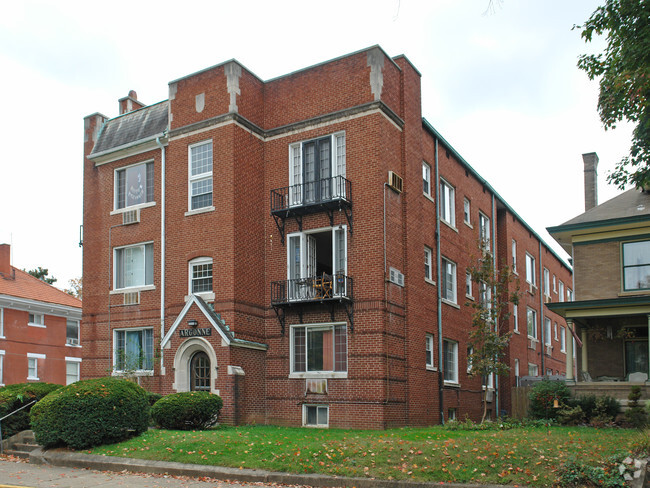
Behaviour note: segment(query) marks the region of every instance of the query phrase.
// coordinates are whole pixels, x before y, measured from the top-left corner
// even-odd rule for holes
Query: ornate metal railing
[[[352,300],[353,292],[353,282],[352,278],[341,273],[337,273],[333,275],[324,274],[312,277],[271,282],[271,301],[272,305],[289,305],[293,303],[318,302],[322,302],[334,300],[339,301],[344,300],[348,301]]]
[[[337,206],[340,204],[349,204],[351,201],[351,182],[341,175],[332,177],[271,190],[271,212],[274,213],[290,210],[299,211],[299,209],[307,210],[308,207],[317,206],[313,211],[319,211],[318,206]]]

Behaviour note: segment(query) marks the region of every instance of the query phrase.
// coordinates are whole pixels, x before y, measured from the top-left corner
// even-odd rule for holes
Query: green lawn
[[[387,479],[405,479],[418,481],[494,483],[499,484],[524,484],[534,486],[551,486],[556,478],[555,470],[568,459],[575,459],[594,467],[611,457],[629,453],[640,439],[638,431],[614,428],[600,429],[581,427],[521,427],[508,430],[451,430],[440,427],[395,429],[384,431],[355,431],[351,430],[292,428],[266,426],[220,427],[206,431],[175,431],[151,430],[138,437],[122,443],[95,448],[88,452],[95,454],[199,464],[262,469],[276,471]]]

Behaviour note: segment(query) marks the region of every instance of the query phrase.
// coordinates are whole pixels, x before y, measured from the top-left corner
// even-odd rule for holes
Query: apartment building
[[[80,300],[50,285],[11,265],[11,246],[7,244],[0,244],[0,385],[40,381],[61,384],[69,384],[80,379],[80,367],[82,360],[83,345],[80,325],[82,306]]]
[[[488,292],[466,280],[466,273],[488,246],[498,264],[516,265],[525,294],[508,326],[514,333],[507,357],[512,374],[490,380],[489,395],[492,416],[509,408],[510,390],[523,375],[564,374],[566,359],[556,332],[567,324],[544,304],[565,294],[557,286],[571,283],[571,270],[421,115],[420,74],[405,56],[390,57],[377,45],[264,82],[235,60],[169,82],[169,99],[149,106],[140,102],[133,91],[119,101],[120,115],[111,119],[97,112],[85,118],[84,157],[84,325],[88,339],[81,371],[85,378],[106,373],[135,375],[144,387],[162,393],[207,389],[224,397],[223,422],[366,428],[431,424],[466,415],[479,417],[482,379],[470,375],[467,362],[471,309],[466,303]]]

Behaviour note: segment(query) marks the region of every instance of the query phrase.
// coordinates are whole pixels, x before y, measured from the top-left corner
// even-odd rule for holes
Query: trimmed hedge
[[[147,396],[150,406],[153,406],[156,402],[162,398],[162,395],[154,392],[147,391]]]
[[[31,410],[31,424],[37,442],[46,447],[66,445],[74,449],[83,449],[93,446],[114,443],[144,432],[148,427],[150,407],[146,391],[135,383],[119,378],[106,377],[95,379],[78,381],[56,391],[36,404]]]
[[[10,385],[0,388],[0,419],[35,400],[37,401],[43,398],[51,392],[62,387],[62,385],[49,383],[38,382],[36,383],[23,383]],[[30,429],[29,413],[33,405],[32,405],[14,414],[2,421],[2,438],[5,439],[12,436],[21,431]]]
[[[165,429],[178,430],[199,430],[208,428],[216,423],[223,403],[220,396],[207,392],[184,392],[167,395],[155,403],[151,410],[151,415],[156,424]]]

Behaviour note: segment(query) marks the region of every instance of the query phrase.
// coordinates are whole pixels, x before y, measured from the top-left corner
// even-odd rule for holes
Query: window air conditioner
[[[389,281],[399,286],[404,287],[404,275],[398,270],[392,267],[391,267],[389,271]]]
[[[124,299],[123,304],[126,305],[135,305],[140,303],[140,293],[138,292],[130,292],[123,295]]]
[[[401,193],[403,190],[403,178],[398,175],[392,171],[388,171],[388,183],[389,187],[398,193]]]
[[[529,349],[536,350],[536,341],[533,339],[529,339]]]
[[[79,339],[77,338],[67,338],[66,340],[66,344],[74,345],[78,345],[79,343]]]
[[[123,225],[135,224],[136,223],[140,222],[140,209],[132,209],[134,210],[129,210],[122,213],[123,221]]]

